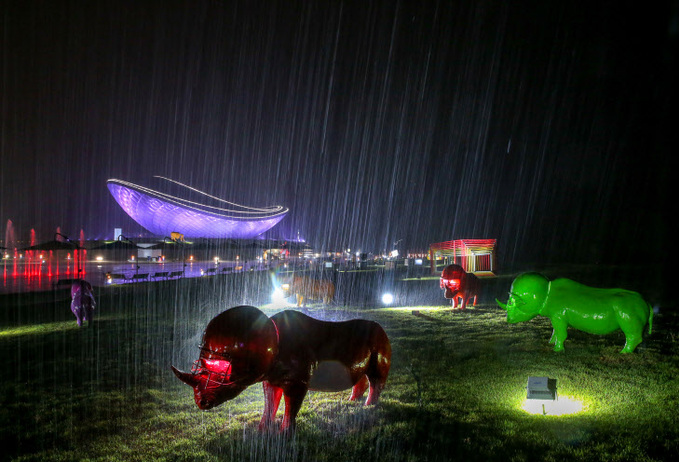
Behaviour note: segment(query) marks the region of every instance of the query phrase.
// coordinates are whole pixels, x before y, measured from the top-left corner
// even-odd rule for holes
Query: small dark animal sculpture
[[[71,286],[71,310],[76,317],[77,323],[79,327],[86,321],[91,324],[93,318],[93,314],[95,306],[95,300],[92,287],[90,283],[81,279],[76,279]]]
[[[179,379],[194,388],[194,399],[199,409],[209,409],[235,397],[252,384],[262,381],[265,399],[264,412],[259,427],[260,431],[269,428],[275,420],[281,397],[285,397],[285,412],[280,431],[285,432],[294,430],[296,417],[308,390],[335,392],[353,387],[350,400],[357,400],[370,388],[365,405],[376,404],[386,383],[391,361],[391,349],[389,339],[380,325],[372,321],[356,320],[341,322],[329,322],[317,320],[298,312],[289,310],[278,313],[270,318],[253,306],[238,306],[229,309],[212,319],[205,330],[199,358],[194,364],[191,373],[183,372],[172,366],[172,370]]]
[[[440,287],[445,291],[444,295],[446,299],[451,299],[453,309],[458,307],[458,299],[461,304],[460,308],[465,309],[469,301],[473,298],[472,306],[476,306],[477,297],[480,292],[480,284],[478,279],[474,274],[468,273],[459,265],[452,264],[445,267],[441,274],[440,283]]]
[[[291,283],[288,287],[287,291],[287,295],[296,294],[297,307],[306,306],[307,300],[321,300],[326,306],[333,301],[335,293],[335,286],[333,282],[328,280],[320,280],[314,279],[304,276],[294,276]]]

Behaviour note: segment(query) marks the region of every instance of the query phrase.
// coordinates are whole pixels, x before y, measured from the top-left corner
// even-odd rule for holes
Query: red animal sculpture
[[[194,389],[194,399],[198,407],[204,410],[212,408],[234,398],[249,386],[262,381],[265,400],[263,416],[259,425],[260,431],[269,428],[274,422],[282,396],[285,400],[285,412],[280,429],[283,433],[294,430],[296,417],[308,390],[335,392],[352,388],[350,400],[360,399],[369,387],[365,405],[376,404],[385,385],[391,364],[391,346],[386,333],[378,323],[364,320],[353,320],[341,322],[328,322],[315,319],[296,311],[282,311],[269,318],[257,308],[250,306],[237,306],[223,312],[211,320],[204,332],[200,355],[189,374],[172,367],[175,376]]]
[[[480,292],[480,284],[478,279],[474,274],[466,273],[462,267],[458,265],[453,264],[445,267],[441,274],[440,283],[440,287],[445,291],[444,295],[446,299],[451,299],[453,308],[457,308],[459,299],[461,305],[460,308],[465,309],[469,301],[472,300],[472,306],[476,306],[477,297]]]
[[[76,317],[78,327],[80,327],[86,320],[89,324],[93,319],[93,314],[95,306],[95,300],[92,287],[90,283],[81,279],[77,279],[72,283],[71,290],[71,295],[72,299],[71,304],[71,310]]]

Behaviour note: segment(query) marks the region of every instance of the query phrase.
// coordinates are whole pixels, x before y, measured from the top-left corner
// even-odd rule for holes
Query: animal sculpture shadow
[[[90,283],[82,279],[77,279],[72,283],[71,290],[71,310],[76,318],[77,324],[80,328],[85,321],[92,323],[94,310],[96,305],[92,287]]]
[[[653,309],[637,292],[621,289],[607,289],[590,287],[565,278],[561,278],[550,281],[541,274],[532,272],[520,275],[513,281],[509,294],[509,298],[506,305],[498,301],[499,306],[507,311],[507,322],[512,323],[527,321],[539,315],[550,318],[553,329],[553,333],[549,343],[554,345],[554,351],[563,351],[568,329],[570,327],[592,334],[608,334],[620,329],[625,334],[626,342],[620,353],[632,353],[642,340],[644,327],[648,322],[648,334],[652,332]]]
[[[369,390],[365,405],[376,404],[386,383],[391,363],[391,347],[388,337],[380,325],[372,321],[360,320],[329,322],[318,320],[296,311],[281,311],[270,318],[253,306],[237,306],[223,312],[211,320],[204,332],[200,355],[190,372],[184,372],[172,367],[175,376],[194,389],[194,400],[200,409],[210,409],[234,398],[252,384],[262,381],[265,399],[263,416],[259,425],[260,432],[272,427],[282,397],[285,401],[285,410],[280,432],[288,432],[294,429],[298,413],[308,390],[335,392],[352,388],[350,400],[358,400]]]

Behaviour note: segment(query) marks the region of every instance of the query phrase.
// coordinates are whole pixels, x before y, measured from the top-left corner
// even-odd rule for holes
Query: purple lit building
[[[116,201],[131,218],[152,233],[161,236],[169,236],[173,231],[192,238],[223,238],[246,239],[254,238],[268,230],[281,221],[289,210],[281,206],[259,208],[240,205],[215,197],[168,178],[155,177],[187,194],[180,193],[181,197],[158,191],[117,179],[111,179],[107,181],[108,188]],[[190,194],[199,198],[195,201],[187,199]]]

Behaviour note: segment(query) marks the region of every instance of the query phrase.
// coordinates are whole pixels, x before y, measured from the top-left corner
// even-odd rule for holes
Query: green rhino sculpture
[[[636,292],[622,289],[607,289],[590,287],[566,278],[560,278],[550,281],[539,273],[532,272],[522,274],[515,278],[510,289],[508,301],[506,305],[496,299],[499,306],[507,311],[507,322],[516,323],[530,320],[539,315],[550,318],[553,328],[553,333],[549,343],[554,345],[554,351],[563,351],[569,326],[588,333],[603,335],[622,329],[627,341],[620,353],[631,353],[642,340],[644,326],[648,321],[648,334],[652,329],[653,308]]]

